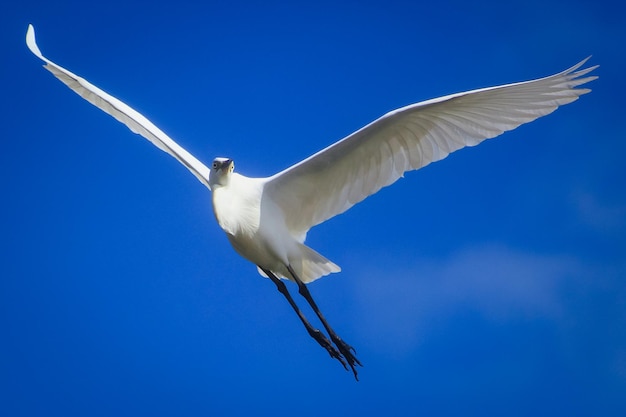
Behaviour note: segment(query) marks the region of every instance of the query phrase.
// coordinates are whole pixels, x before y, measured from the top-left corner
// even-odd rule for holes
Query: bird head
[[[232,159],[220,157],[216,157],[213,161],[210,172],[209,179],[209,183],[211,187],[216,185],[221,186],[227,185],[230,179],[230,175],[234,170],[234,162]]]

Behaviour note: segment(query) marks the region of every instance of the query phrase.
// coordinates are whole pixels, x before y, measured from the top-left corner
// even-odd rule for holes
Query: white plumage
[[[302,294],[314,305],[304,284],[327,274],[340,271],[339,267],[303,244],[309,229],[339,214],[403,176],[405,172],[423,167],[461,148],[474,145],[550,113],[560,106],[571,102],[591,90],[576,87],[593,80],[595,76],[583,77],[598,66],[580,69],[587,59],[558,74],[535,80],[458,93],[414,104],[392,111],[334,144],[285,170],[267,178],[249,178],[234,172],[234,162],[226,158],[216,158],[210,169],[185,150],[138,112],[76,75],[44,57],[37,46],[33,26],[28,27],[27,44],[31,51],[46,63],[45,67],[70,88],[87,100],[180,161],[204,184],[212,190],[213,209],[219,224],[238,253],[258,266],[260,273],[273,279],[283,291],[275,276],[296,281]],[[347,361],[356,376],[354,364],[360,364],[351,352],[351,348],[337,337],[314,306],[340,352],[326,345],[328,340],[318,334],[311,334],[331,355],[342,362]],[[298,309],[293,305],[304,324],[304,319]],[[316,331],[306,324],[309,333]]]

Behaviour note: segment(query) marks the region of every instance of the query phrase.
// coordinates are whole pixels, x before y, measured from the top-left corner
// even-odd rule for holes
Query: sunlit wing
[[[142,136],[164,151],[171,155],[184,165],[205,185],[209,187],[208,180],[210,169],[179,145],[151,122],[147,118],[118,99],[112,96],[85,80],[51,61],[42,55],[36,43],[33,25],[29,25],[26,38],[27,44],[32,53],[47,63],[44,67],[70,88],[86,100],[124,124],[133,132]]]
[[[405,172],[418,169],[446,157],[450,153],[467,146],[473,146],[552,112],[560,106],[572,102],[590,90],[576,87],[596,79],[596,76],[583,77],[598,66],[578,70],[589,58],[558,74],[541,79],[475,90],[446,96],[403,107],[387,114],[336,143],[268,179],[264,192],[266,197],[272,199],[285,213],[288,228],[294,235],[304,236],[311,227],[345,211],[362,200],[402,177]]]

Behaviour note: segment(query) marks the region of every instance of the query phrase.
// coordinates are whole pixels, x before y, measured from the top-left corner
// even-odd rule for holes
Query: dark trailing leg
[[[356,352],[354,348],[342,340],[330,326],[314,301],[306,285],[300,279],[292,268],[288,265],[288,269],[299,287],[299,292],[307,301],[315,312],[321,322],[328,333],[331,339],[343,357],[350,367],[356,380],[358,381],[357,371],[355,366],[362,366],[361,362],[355,356]]]
[[[332,344],[320,330],[316,329],[310,324],[295,302],[288,291],[285,284],[277,277],[271,271],[261,268],[277,287],[279,292],[283,294],[305,327],[310,336],[316,340],[323,348],[325,348],[332,358],[337,359],[343,366],[347,370],[346,364],[341,354]]]

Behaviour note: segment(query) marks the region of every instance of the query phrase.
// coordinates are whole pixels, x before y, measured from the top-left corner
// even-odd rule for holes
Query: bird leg
[[[343,366],[347,370],[346,364],[341,354],[331,343],[321,331],[313,327],[306,318],[293,299],[288,291],[286,286],[275,274],[268,270],[261,268],[277,287],[279,292],[284,295],[287,300],[302,322],[310,336],[316,340],[321,346],[327,350],[331,357],[337,359]]]
[[[357,382],[359,380],[355,366],[362,366],[361,362],[355,356],[356,352],[354,348],[341,339],[330,326],[313,299],[306,285],[301,280],[290,265],[287,265],[288,270],[293,277],[299,288],[299,293],[305,298],[320,320],[328,333],[331,339],[337,347],[339,351],[347,362],[351,369]]]

